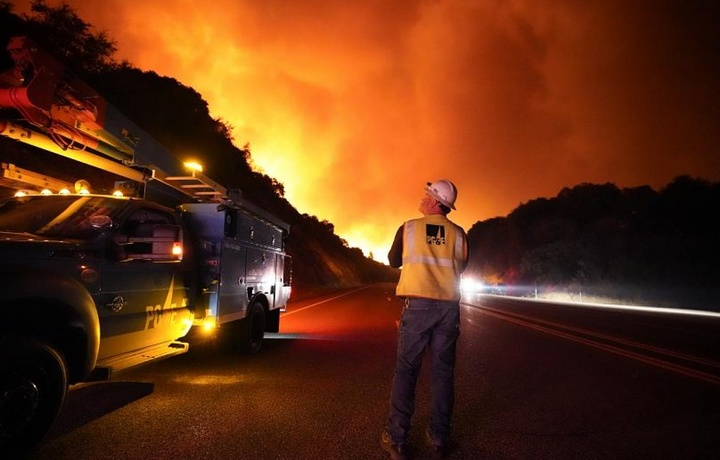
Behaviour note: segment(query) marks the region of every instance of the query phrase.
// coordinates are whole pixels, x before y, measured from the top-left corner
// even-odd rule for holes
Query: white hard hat
[[[457,190],[455,186],[451,181],[443,179],[433,182],[428,182],[425,191],[431,196],[444,205],[454,210],[456,209],[454,205],[457,197]]]

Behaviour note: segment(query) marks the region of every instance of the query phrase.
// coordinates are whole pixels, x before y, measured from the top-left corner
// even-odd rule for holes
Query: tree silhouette
[[[720,273],[720,244],[716,236],[720,231],[719,225],[710,217],[712,210],[720,208],[720,184],[680,175],[659,192],[645,186],[621,190],[612,184],[583,184],[561,190],[555,198],[533,200],[518,207],[506,217],[476,223],[468,233],[471,249],[470,272],[492,283],[502,282],[521,287],[533,286],[537,281],[542,289],[553,291],[581,290],[585,293],[618,300],[647,302],[677,306],[698,306],[720,310],[715,301],[719,292],[716,281]]]
[[[22,17],[13,15],[11,3],[0,1],[0,36],[6,42],[12,36],[25,35],[31,38],[94,88],[115,107],[158,141],[179,159],[190,153],[204,163],[208,175],[228,188],[240,188],[243,197],[268,210],[290,224],[291,230],[287,243],[288,251],[293,258],[293,295],[298,298],[306,293],[352,286],[375,281],[397,279],[397,271],[365,257],[358,248],[349,248],[347,242],[334,233],[334,224],[299,212],[284,197],[284,185],[275,179],[253,170],[249,163],[251,153],[249,143],[240,148],[234,145],[230,125],[226,120],[211,118],[207,103],[198,92],[173,78],[160,76],[153,71],[141,71],[127,62],[118,63],[113,58],[116,44],[103,32],[94,32],[91,25],[83,20],[65,3],[53,8],[40,0],[32,2],[31,13]],[[9,148],[0,150],[3,161],[30,161],[48,174],[52,172],[62,177],[74,175],[81,171],[83,175],[94,173],[76,163],[66,166],[70,159],[54,163],[48,160],[49,153],[0,137],[0,147],[6,144]],[[3,53],[2,69],[10,68],[13,62]],[[30,156],[26,150],[34,150]],[[58,169],[50,171],[54,164]]]

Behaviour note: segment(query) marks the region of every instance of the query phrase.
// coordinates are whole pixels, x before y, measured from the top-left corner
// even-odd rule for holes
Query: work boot
[[[429,428],[425,431],[426,435],[426,440],[428,445],[430,446],[433,457],[433,459],[438,459],[436,460],[444,459],[448,456],[449,452],[449,447],[447,442],[439,441],[433,438]]]
[[[407,460],[408,458],[407,449],[405,444],[397,444],[393,443],[387,431],[383,431],[381,438],[381,445],[383,449],[389,453],[392,460]]]

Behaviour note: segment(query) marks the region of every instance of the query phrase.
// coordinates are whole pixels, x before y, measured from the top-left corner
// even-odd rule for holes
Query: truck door
[[[122,242],[114,247],[118,253],[117,257],[110,257],[102,272],[98,306],[102,339],[99,359],[109,357],[178,339],[186,333],[192,321],[192,316],[187,306],[187,296],[182,266],[179,260],[143,258],[145,253],[152,252],[152,243],[134,243],[130,241],[152,236],[158,226],[175,224],[174,215],[152,208],[139,208],[121,223],[115,240]]]
[[[275,287],[274,308],[281,308],[284,312],[291,294],[292,268],[292,259],[289,255],[281,254],[277,254],[275,274]]]

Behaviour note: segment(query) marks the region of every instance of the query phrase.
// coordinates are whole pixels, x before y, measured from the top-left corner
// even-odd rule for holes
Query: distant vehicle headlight
[[[483,289],[483,284],[482,282],[472,278],[462,278],[461,283],[461,290],[466,293],[480,293]]]

